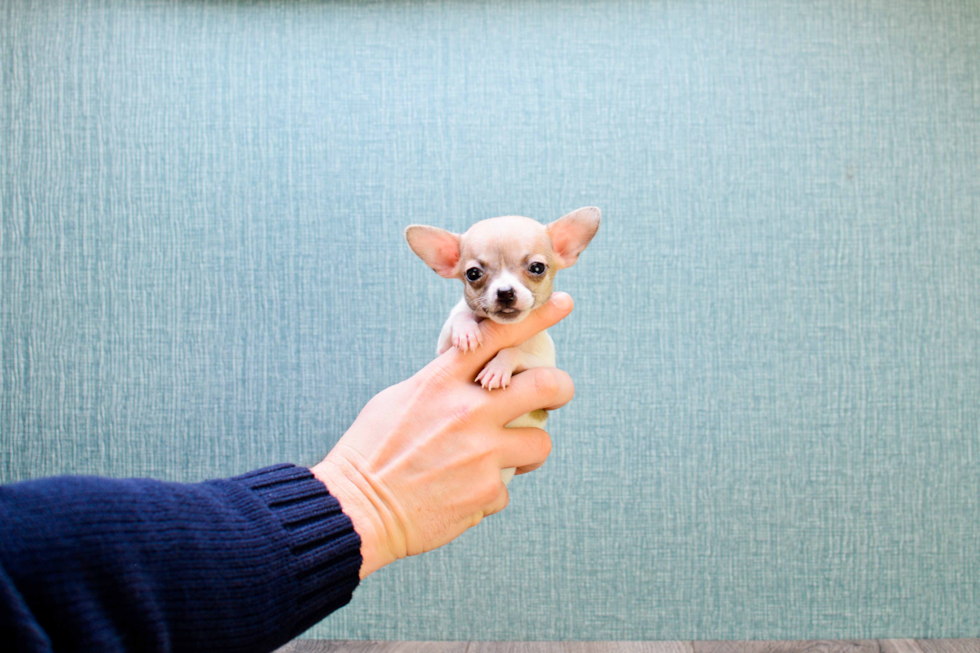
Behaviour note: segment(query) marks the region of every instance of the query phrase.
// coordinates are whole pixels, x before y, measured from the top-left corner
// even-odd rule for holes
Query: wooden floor
[[[768,641],[754,641],[608,642],[416,642],[397,641],[391,642],[297,640],[278,650],[277,653],[547,653],[980,653],[980,639],[942,639],[930,640],[894,639],[886,640]]]

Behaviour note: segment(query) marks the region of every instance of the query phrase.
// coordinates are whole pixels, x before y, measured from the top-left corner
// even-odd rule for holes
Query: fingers
[[[500,456],[499,465],[502,469],[513,467],[520,469],[530,467],[536,468],[543,465],[551,451],[552,445],[550,435],[542,429],[530,427],[504,428],[503,430],[498,451]]]
[[[500,324],[487,319],[480,324],[484,337],[484,342],[488,349],[496,351],[521,344],[537,333],[552,326],[560,321],[573,310],[573,300],[567,293],[555,292],[548,302],[531,312],[527,318],[516,324]]]
[[[487,393],[485,398],[495,422],[503,425],[531,411],[540,409],[553,410],[565,405],[573,398],[575,389],[570,376],[563,371],[556,368],[532,368],[514,376],[507,390],[499,393]]]
[[[469,379],[473,378],[499,350],[521,344],[534,335],[556,324],[569,314],[573,307],[573,300],[567,293],[555,292],[548,302],[534,310],[521,322],[514,324],[499,324],[490,320],[483,320],[480,324],[483,344],[474,351],[463,353],[453,349],[436,360],[443,361],[452,368],[455,373]]]
[[[486,502],[482,509],[470,516],[470,520],[466,527],[471,528],[476,526],[486,517],[497,513],[503,510],[509,504],[509,493],[505,484],[500,480],[499,475],[494,474],[495,481],[485,486],[484,499]]]
[[[520,475],[528,473],[536,470],[543,466],[546,461],[540,461],[542,462],[531,465],[516,468],[515,475]]]
[[[500,492],[494,501],[490,503],[484,511],[484,515],[487,516],[501,512],[509,504],[509,492],[506,486],[501,481],[500,486]]]

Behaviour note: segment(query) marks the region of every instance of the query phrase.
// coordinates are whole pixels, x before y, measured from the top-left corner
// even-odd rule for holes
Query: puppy
[[[411,225],[404,231],[410,247],[432,269],[442,277],[462,279],[464,287],[463,299],[452,309],[438,339],[437,356],[454,346],[462,352],[475,350],[483,343],[479,323],[486,318],[502,324],[520,322],[534,309],[548,301],[551,295],[554,276],[557,271],[571,266],[597,233],[601,219],[601,211],[593,206],[576,210],[547,225],[522,216],[506,216],[479,221],[461,236],[433,226]],[[519,346],[500,350],[474,379],[488,390],[507,388],[513,374],[535,367],[555,367],[555,349],[553,341],[546,329]],[[547,411],[536,410],[509,423],[508,427],[545,427]],[[501,470],[502,480],[506,485],[514,475],[515,468]]]

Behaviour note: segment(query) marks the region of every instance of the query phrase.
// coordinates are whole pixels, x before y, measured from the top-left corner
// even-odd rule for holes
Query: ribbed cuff
[[[362,559],[360,552],[361,541],[348,516],[344,514],[338,501],[308,469],[288,464],[279,464],[229,479],[249,489],[263,501],[277,518],[286,532],[292,559],[289,565],[293,582],[299,584],[292,627],[293,637],[300,634],[332,612],[347,604],[359,582],[359,575]]]

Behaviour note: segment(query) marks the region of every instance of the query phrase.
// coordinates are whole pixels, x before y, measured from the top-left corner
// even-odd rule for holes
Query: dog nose
[[[497,298],[500,302],[505,304],[509,304],[514,302],[516,297],[515,292],[513,288],[507,287],[509,288],[501,288],[497,290]]]

